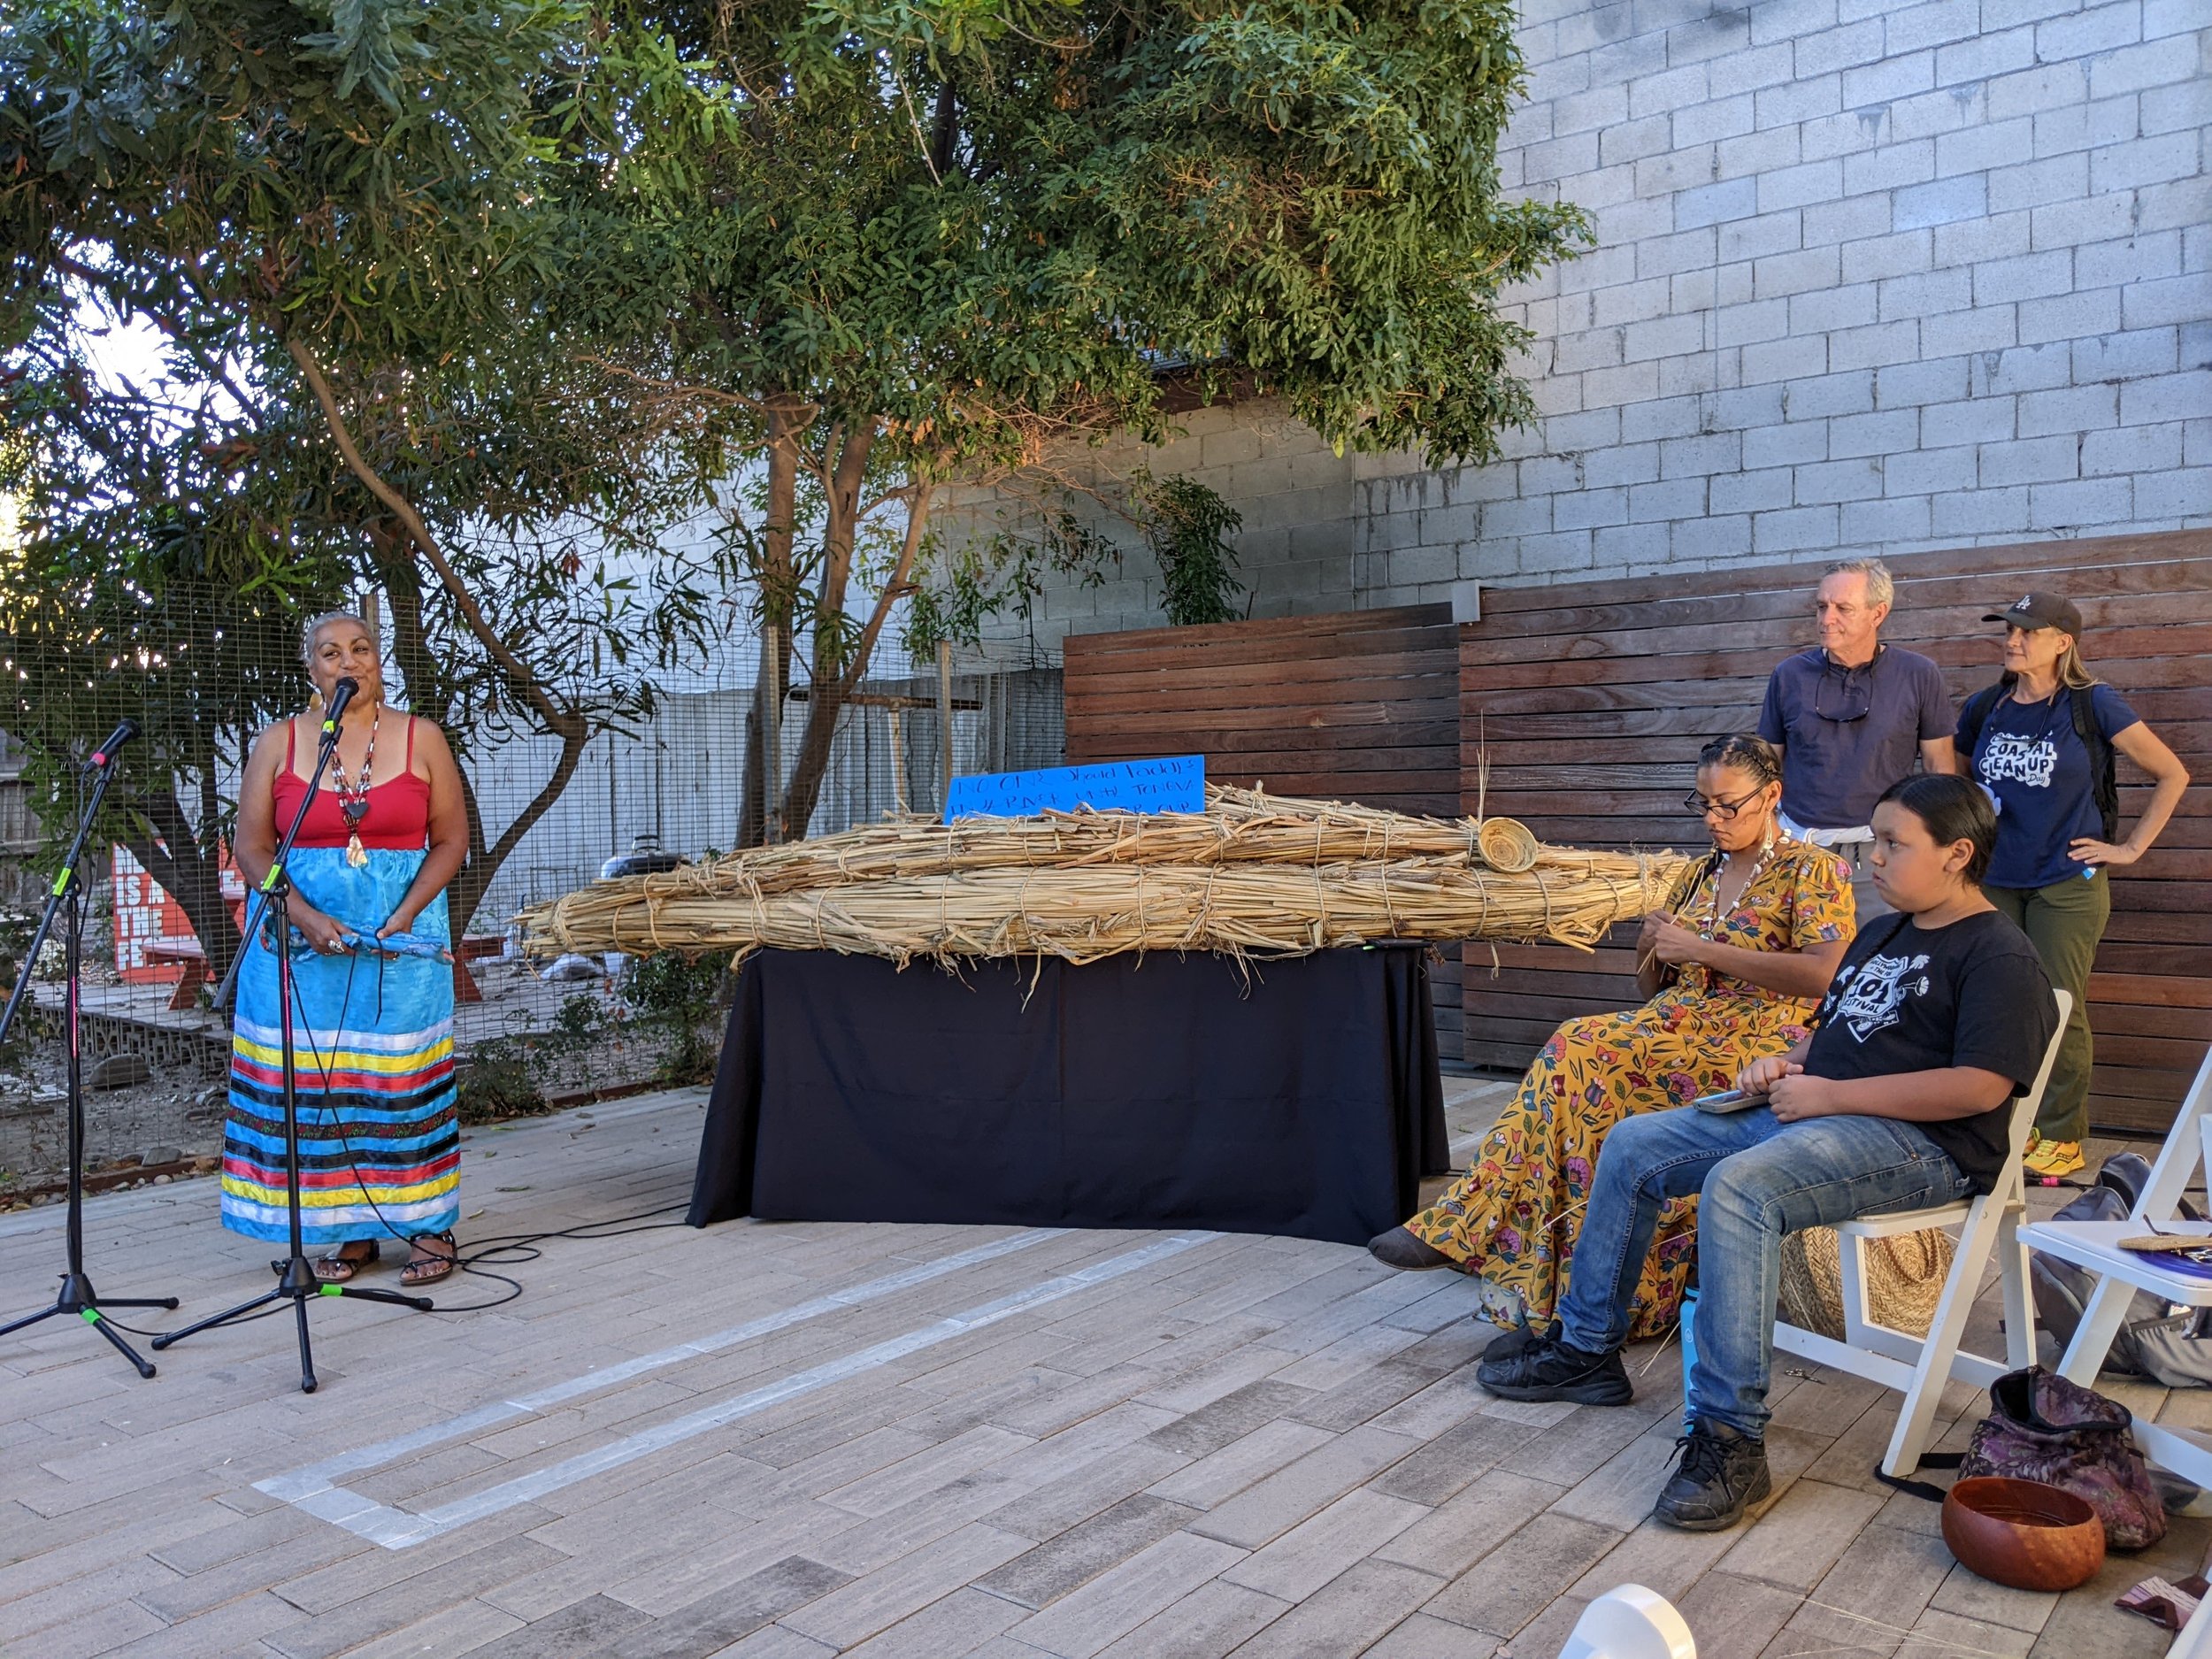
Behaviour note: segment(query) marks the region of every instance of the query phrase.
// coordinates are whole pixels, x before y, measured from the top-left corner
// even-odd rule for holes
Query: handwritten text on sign
[[[1204,757],[1188,756],[954,779],[944,814],[946,822],[970,816],[1020,817],[1048,810],[1071,811],[1079,807],[1144,812],[1202,812],[1204,809]]]

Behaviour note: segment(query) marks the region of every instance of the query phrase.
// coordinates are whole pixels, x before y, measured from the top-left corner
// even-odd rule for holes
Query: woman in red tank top
[[[340,721],[335,754],[311,798],[308,787],[321,723],[311,715],[285,720],[256,741],[242,785],[234,858],[250,885],[265,879],[281,834],[305,800],[308,811],[286,866],[293,888],[280,925],[291,927],[303,1237],[325,1249],[317,1271],[341,1282],[378,1258],[384,1237],[411,1243],[403,1282],[428,1284],[452,1271],[459,1156],[451,1042],[452,970],[434,955],[377,953],[373,941],[398,936],[449,945],[444,892],[465,858],[468,838],[459,773],[444,735],[434,724],[384,705],[380,650],[373,629],[352,614],[331,613],[308,624],[302,649],[319,710],[343,677],[358,685]],[[225,1226],[260,1240],[288,1236],[277,968],[267,927],[245,947],[238,983],[222,1202]]]

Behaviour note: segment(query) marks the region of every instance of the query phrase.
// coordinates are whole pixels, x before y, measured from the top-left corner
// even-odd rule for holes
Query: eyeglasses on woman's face
[[[1732,801],[1709,799],[1701,794],[1694,792],[1685,797],[1683,806],[1694,816],[1713,818],[1722,822],[1732,821],[1743,809],[1756,800],[1764,792],[1763,787],[1752,790]]]

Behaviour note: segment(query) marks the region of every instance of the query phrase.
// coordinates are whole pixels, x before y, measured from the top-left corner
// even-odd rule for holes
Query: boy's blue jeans
[[[1970,1195],[1972,1186],[1944,1152],[1913,1124],[1865,1116],[1822,1117],[1785,1125],[1766,1107],[1724,1116],[1680,1108],[1630,1118],[1610,1130],[1604,1142],[1572,1259],[1569,1290],[1556,1309],[1563,1340],[1584,1352],[1609,1352],[1626,1340],[1631,1298],[1665,1200],[1699,1194],[1697,1355],[1690,1382],[1690,1416],[1763,1439],[1784,1233],[1862,1216],[1949,1203]]]

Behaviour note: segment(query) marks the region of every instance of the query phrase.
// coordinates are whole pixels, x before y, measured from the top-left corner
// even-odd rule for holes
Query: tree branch
[[[912,572],[926,529],[934,486],[917,482],[910,504],[908,523],[899,557],[864,626],[851,663],[848,664],[842,683],[849,691],[860,680],[887,619],[892,604],[910,588]]]
[[[143,296],[130,291],[112,277],[62,252],[53,251],[49,257],[53,265],[103,292],[119,309],[139,312],[155,322],[166,336],[186,349],[202,373],[220,385],[233,398],[242,412],[261,425],[258,407],[235,383],[226,367],[200,346],[187,325],[147,303]],[[196,273],[193,286],[199,288]]]
[[[483,614],[414,506],[367,464],[356,444],[319,363],[303,342],[287,334],[284,342],[320,406],[329,430],[347,465],[359,481],[398,518],[434,570],[471,632],[509,679],[515,690],[565,741],[572,731],[582,731],[587,724],[580,714],[557,703],[534,674],[505,643]]]
[[[875,424],[872,421],[843,430],[834,465],[825,479],[827,519],[824,541],[824,558],[817,609],[818,615],[835,616],[841,613],[857,536],[859,494],[864,482],[868,460],[876,438]],[[815,679],[823,679],[820,660],[822,643],[818,630],[815,643]],[[834,677],[841,680],[841,664]]]

